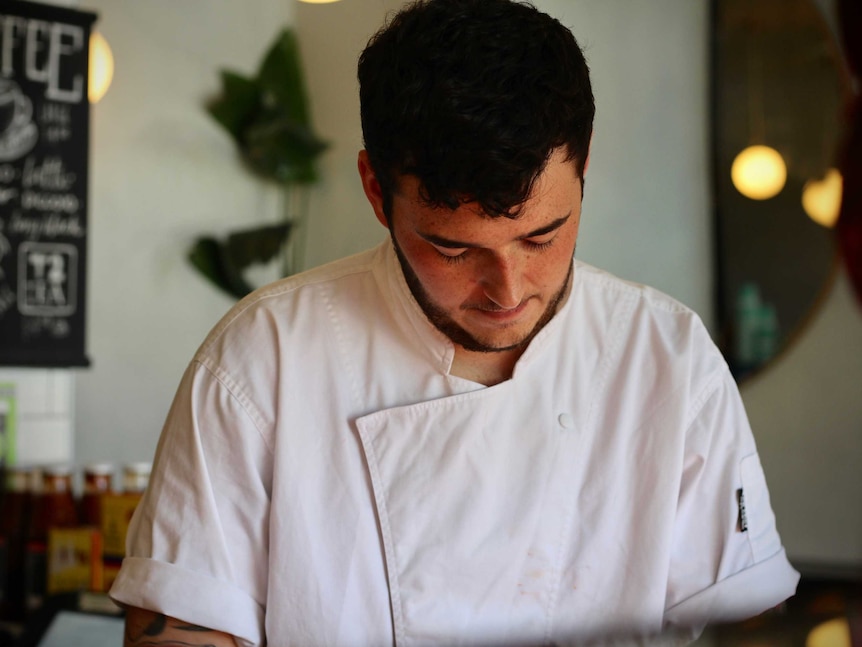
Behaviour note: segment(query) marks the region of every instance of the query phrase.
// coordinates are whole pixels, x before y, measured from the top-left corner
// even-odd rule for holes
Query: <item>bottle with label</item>
[[[129,525],[134,512],[148,484],[152,464],[145,462],[125,464],[122,473],[122,492],[104,497],[102,509],[102,528],[104,559],[104,589],[109,590],[124,558],[126,541]]]
[[[92,526],[96,528],[101,528],[101,510],[103,497],[113,491],[113,466],[106,463],[96,463],[87,465],[84,469],[83,491],[80,504],[80,520],[83,525]]]
[[[48,533],[51,528],[67,528],[76,526],[78,522],[77,508],[72,491],[72,473],[70,467],[65,465],[45,467],[41,475],[41,480],[34,494],[32,512],[28,526],[25,554],[25,599],[27,611],[32,612],[39,608],[43,603],[46,590],[48,573],[47,564]]]
[[[2,582],[2,602],[0,602],[0,617],[11,622],[21,622],[24,617],[24,566],[25,532],[28,524],[31,505],[31,468],[19,466],[8,466],[6,470],[6,487],[4,496],[0,534],[4,550],[4,578]]]

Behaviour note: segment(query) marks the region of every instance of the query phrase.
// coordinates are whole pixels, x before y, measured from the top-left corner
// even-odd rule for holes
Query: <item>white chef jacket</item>
[[[576,261],[571,297],[522,354],[509,381],[488,387],[449,374],[455,347],[427,321],[404,281],[390,241],[376,249],[273,284],[240,301],[207,337],[184,375],[160,439],[150,484],[131,525],[126,557],[111,594],[113,599],[235,635],[241,645],[414,645],[569,644],[623,632],[649,633],[756,615],[793,595],[798,577],[782,549],[752,435],[734,381],[696,314],[668,297]]]

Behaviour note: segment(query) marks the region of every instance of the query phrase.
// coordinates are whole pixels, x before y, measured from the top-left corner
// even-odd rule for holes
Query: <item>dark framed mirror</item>
[[[827,292],[837,267],[833,230],[827,225],[833,207],[837,216],[835,168],[846,79],[838,48],[821,11],[812,0],[712,0],[713,35],[713,181],[715,217],[718,341],[738,381],[760,370],[792,344]],[[780,158],[777,168],[751,161],[747,174],[741,153],[753,146],[769,147]],[[752,167],[764,175],[752,176]],[[781,162],[784,166],[784,178],[781,182]]]

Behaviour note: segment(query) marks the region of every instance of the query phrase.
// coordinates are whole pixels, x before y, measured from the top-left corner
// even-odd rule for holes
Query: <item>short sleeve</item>
[[[154,611],[236,636],[243,645],[264,645],[264,622],[267,581],[269,506],[271,487],[271,452],[260,429],[259,415],[227,377],[195,362],[190,365],[178,389],[159,442],[149,486],[133,517],[127,542],[127,556],[109,595],[121,603]]]
[[[794,594],[799,577],[788,561],[778,533],[766,483],[751,430],[735,382],[726,370],[708,387],[694,407],[686,438],[683,470],[674,529],[674,538],[666,600],[665,623],[672,626],[701,627],[714,622],[730,622],[754,616],[779,604]]]

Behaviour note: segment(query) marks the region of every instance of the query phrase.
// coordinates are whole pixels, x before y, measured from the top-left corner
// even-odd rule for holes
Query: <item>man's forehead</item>
[[[577,225],[580,219],[580,184],[570,174],[568,183],[572,190],[551,191],[547,198],[528,201],[518,215],[512,218],[488,215],[477,203],[467,203],[454,210],[444,207],[425,206],[419,198],[411,200],[398,195],[393,206],[394,224],[412,231],[425,240],[437,246],[452,248],[495,248],[513,241],[533,238],[549,234],[573,222]]]
[[[530,193],[524,202],[514,205],[508,214],[488,214],[481,206],[475,195],[469,193],[452,196],[457,202],[455,209],[443,204],[430,200],[421,179],[414,174],[408,173],[393,174],[393,194],[422,208],[444,212],[465,209],[479,216],[493,220],[503,217],[511,219],[521,218],[527,207],[533,202],[554,191],[565,187],[561,185],[581,188],[582,182],[576,159],[562,157],[552,157],[535,179]],[[548,173],[548,168],[553,163],[570,167],[572,175],[559,173],[559,168],[553,173]]]

